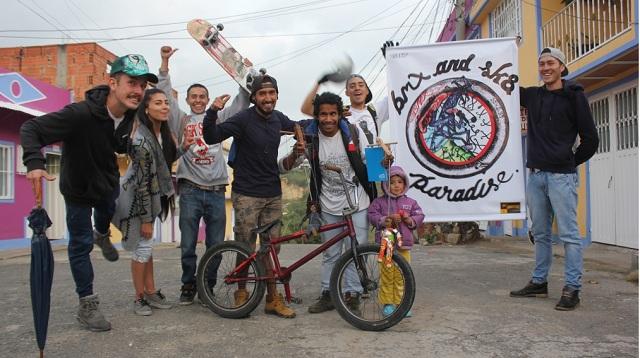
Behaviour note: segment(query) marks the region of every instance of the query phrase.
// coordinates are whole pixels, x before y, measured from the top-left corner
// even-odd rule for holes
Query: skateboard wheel
[[[219,30],[217,31],[222,31],[224,29],[224,25],[221,23],[220,23],[216,25],[216,28]]]
[[[259,71],[262,75],[265,75],[267,72],[268,71],[264,68],[260,68]]]

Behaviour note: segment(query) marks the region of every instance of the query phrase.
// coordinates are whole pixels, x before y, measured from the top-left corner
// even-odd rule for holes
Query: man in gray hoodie
[[[172,130],[176,137],[180,147],[177,173],[180,214],[179,223],[181,234],[181,244],[182,284],[179,305],[192,305],[197,290],[195,277],[197,256],[195,252],[201,217],[205,224],[205,244],[207,248],[224,241],[226,224],[225,193],[228,182],[227,168],[221,144],[206,144],[202,138],[202,122],[210,99],[206,87],[200,84],[193,84],[188,88],[186,101],[191,109],[189,115],[181,111],[177,102],[170,94],[172,90],[171,80],[169,74],[169,60],[176,50],[164,45],[161,49],[161,65],[159,71],[159,81],[156,87],[168,94],[171,108],[169,122]],[[242,88],[229,107],[219,113],[218,122],[222,122],[237,112],[249,106],[249,95]]]

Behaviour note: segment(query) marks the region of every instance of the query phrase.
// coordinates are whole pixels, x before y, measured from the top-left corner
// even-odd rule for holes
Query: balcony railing
[[[632,9],[632,0],[575,0],[554,16],[542,26],[543,47],[549,46],[561,49],[567,57],[567,65],[603,46],[623,33],[632,29],[633,22]]]

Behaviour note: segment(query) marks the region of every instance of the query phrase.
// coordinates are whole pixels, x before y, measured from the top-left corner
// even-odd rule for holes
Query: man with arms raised
[[[205,243],[206,249],[224,241],[226,224],[225,193],[228,182],[227,168],[221,144],[209,145],[202,140],[202,124],[209,101],[208,89],[200,84],[194,84],[188,87],[186,101],[190,108],[190,115],[181,111],[176,100],[170,95],[172,88],[169,72],[169,58],[178,50],[165,45],[161,49],[161,66],[159,72],[159,81],[157,87],[168,94],[171,109],[169,123],[180,144],[180,154],[177,172],[180,214],[179,215],[179,225],[181,233],[181,245],[182,284],[179,305],[192,305],[197,290],[195,277],[197,264],[196,247],[201,218],[205,221]],[[230,106],[219,113],[218,121],[221,122],[232,115],[249,106],[248,93],[241,88]]]

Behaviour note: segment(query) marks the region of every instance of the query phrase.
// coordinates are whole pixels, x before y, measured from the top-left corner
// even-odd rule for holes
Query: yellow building
[[[543,47],[557,47],[565,53],[570,74],[566,78],[583,84],[600,137],[600,148],[590,161],[579,167],[579,223],[581,235],[588,241],[638,248],[638,3],[632,0],[467,0],[465,14],[466,39],[520,36],[519,54],[520,86],[540,86],[536,60]],[[451,41],[455,39],[455,17],[451,17],[440,37],[440,41]],[[505,223],[517,236],[526,233],[526,222]]]

